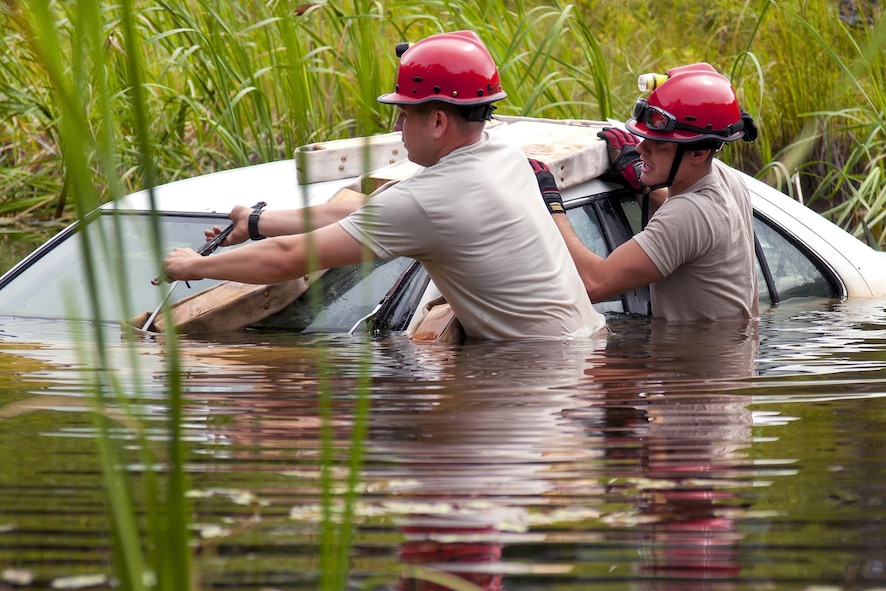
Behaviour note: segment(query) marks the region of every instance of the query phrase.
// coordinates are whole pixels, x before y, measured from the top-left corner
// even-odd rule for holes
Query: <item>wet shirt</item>
[[[455,150],[434,164],[369,199],[358,211],[339,222],[348,233],[383,260],[405,255],[421,261],[457,316],[468,337],[500,339],[539,337],[587,336],[603,328],[606,319],[592,307],[573,262],[556,227],[538,195],[537,184],[524,154],[517,148],[484,134],[482,141]]]
[[[634,238],[665,278],[650,286],[653,316],[669,320],[687,321],[754,318],[758,316],[757,283],[753,236],[752,208],[748,191],[736,172],[715,159],[712,170],[684,192],[668,198],[651,218],[646,228]]]

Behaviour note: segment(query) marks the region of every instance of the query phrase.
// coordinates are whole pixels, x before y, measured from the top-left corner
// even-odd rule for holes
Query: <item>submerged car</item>
[[[173,306],[198,300],[220,283],[209,280],[153,285],[162,255],[178,246],[201,247],[206,227],[227,225],[226,215],[234,205],[263,200],[269,209],[286,209],[321,203],[355,188],[365,194],[387,182],[405,178],[417,168],[408,161],[398,132],[378,136],[313,144],[298,149],[293,159],[213,173],[138,192],[100,208],[82,222],[75,223],[46,242],[0,278],[0,315],[22,318],[67,318],[127,323],[146,330],[158,329],[150,321],[166,300]],[[800,203],[747,175],[743,175],[752,196],[761,308],[795,298],[886,298],[886,257]],[[336,269],[306,277],[301,286],[276,286],[285,297],[274,299],[271,286],[249,289],[259,313],[240,324],[302,332],[344,332],[369,329],[373,334],[412,333],[428,305],[441,296],[421,265],[409,258]],[[595,134],[609,122],[545,120],[504,116],[491,123],[488,129],[521,147],[528,156],[545,161],[556,171],[570,221],[587,246],[604,257],[640,230],[641,208],[633,192],[596,178],[609,166],[606,145]],[[645,287],[595,305],[599,311],[612,314],[649,314],[649,292]],[[198,326],[204,331],[231,326],[216,315]],[[242,309],[230,309],[226,314],[242,314]]]

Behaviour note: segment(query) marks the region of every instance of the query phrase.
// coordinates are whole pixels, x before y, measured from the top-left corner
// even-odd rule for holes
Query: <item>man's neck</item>
[[[468,134],[458,134],[451,137],[448,141],[441,145],[441,149],[437,152],[437,157],[433,164],[436,164],[441,159],[457,149],[473,145],[482,140],[483,136],[483,130],[479,131],[481,132]]]
[[[694,167],[688,171],[686,175],[679,175],[668,189],[668,197],[683,193],[711,171],[711,164],[709,161],[706,166],[700,167]]]

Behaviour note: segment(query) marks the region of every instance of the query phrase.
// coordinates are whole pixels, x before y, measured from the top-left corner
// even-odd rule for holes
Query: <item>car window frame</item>
[[[847,290],[839,275],[831,265],[804,242],[794,233],[770,216],[754,208],[753,214],[754,218],[767,226],[792,246],[813,265],[833,290],[830,296],[810,296],[814,297],[826,297],[834,299],[842,299],[848,296]],[[758,264],[767,283],[766,288],[770,295],[770,305],[776,305],[786,300],[777,291],[769,263],[755,231],[755,252]]]
[[[623,203],[626,198],[636,198],[631,190],[623,188],[616,188],[570,199],[564,202],[564,208],[568,211],[591,206],[598,220],[609,252],[596,254],[606,257],[616,248],[634,236],[634,230],[624,209]],[[753,216],[781,237],[809,261],[831,288],[831,294],[827,296],[809,296],[839,299],[847,297],[847,290],[834,268],[790,230],[776,220],[754,208]],[[755,232],[754,238],[756,267],[763,276],[766,284],[758,286],[758,302],[764,288],[771,298],[766,304],[777,305],[786,300],[778,292],[767,257]],[[622,302],[624,313],[651,316],[651,300],[648,286],[619,295]]]
[[[623,200],[627,198],[634,199],[635,195],[631,190],[623,188],[616,188],[571,199],[564,202],[564,208],[567,212],[584,207],[591,207],[599,222],[602,233],[602,237],[609,251],[605,253],[596,253],[602,256],[607,256],[616,248],[634,237],[633,229],[623,207]],[[628,314],[651,315],[651,298],[648,286],[644,286],[619,295],[624,313]]]

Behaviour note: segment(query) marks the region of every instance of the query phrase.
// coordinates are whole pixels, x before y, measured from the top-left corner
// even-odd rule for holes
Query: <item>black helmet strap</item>
[[[649,186],[649,191],[651,191],[662,188],[670,187],[673,183],[678,169],[682,161],[685,152],[687,148],[687,144],[677,144],[677,149],[674,156],[668,177],[665,182],[655,185]]]
[[[458,109],[462,116],[468,121],[487,121],[492,119],[492,114],[496,107],[496,106],[490,103],[486,104],[469,106],[458,106]]]

